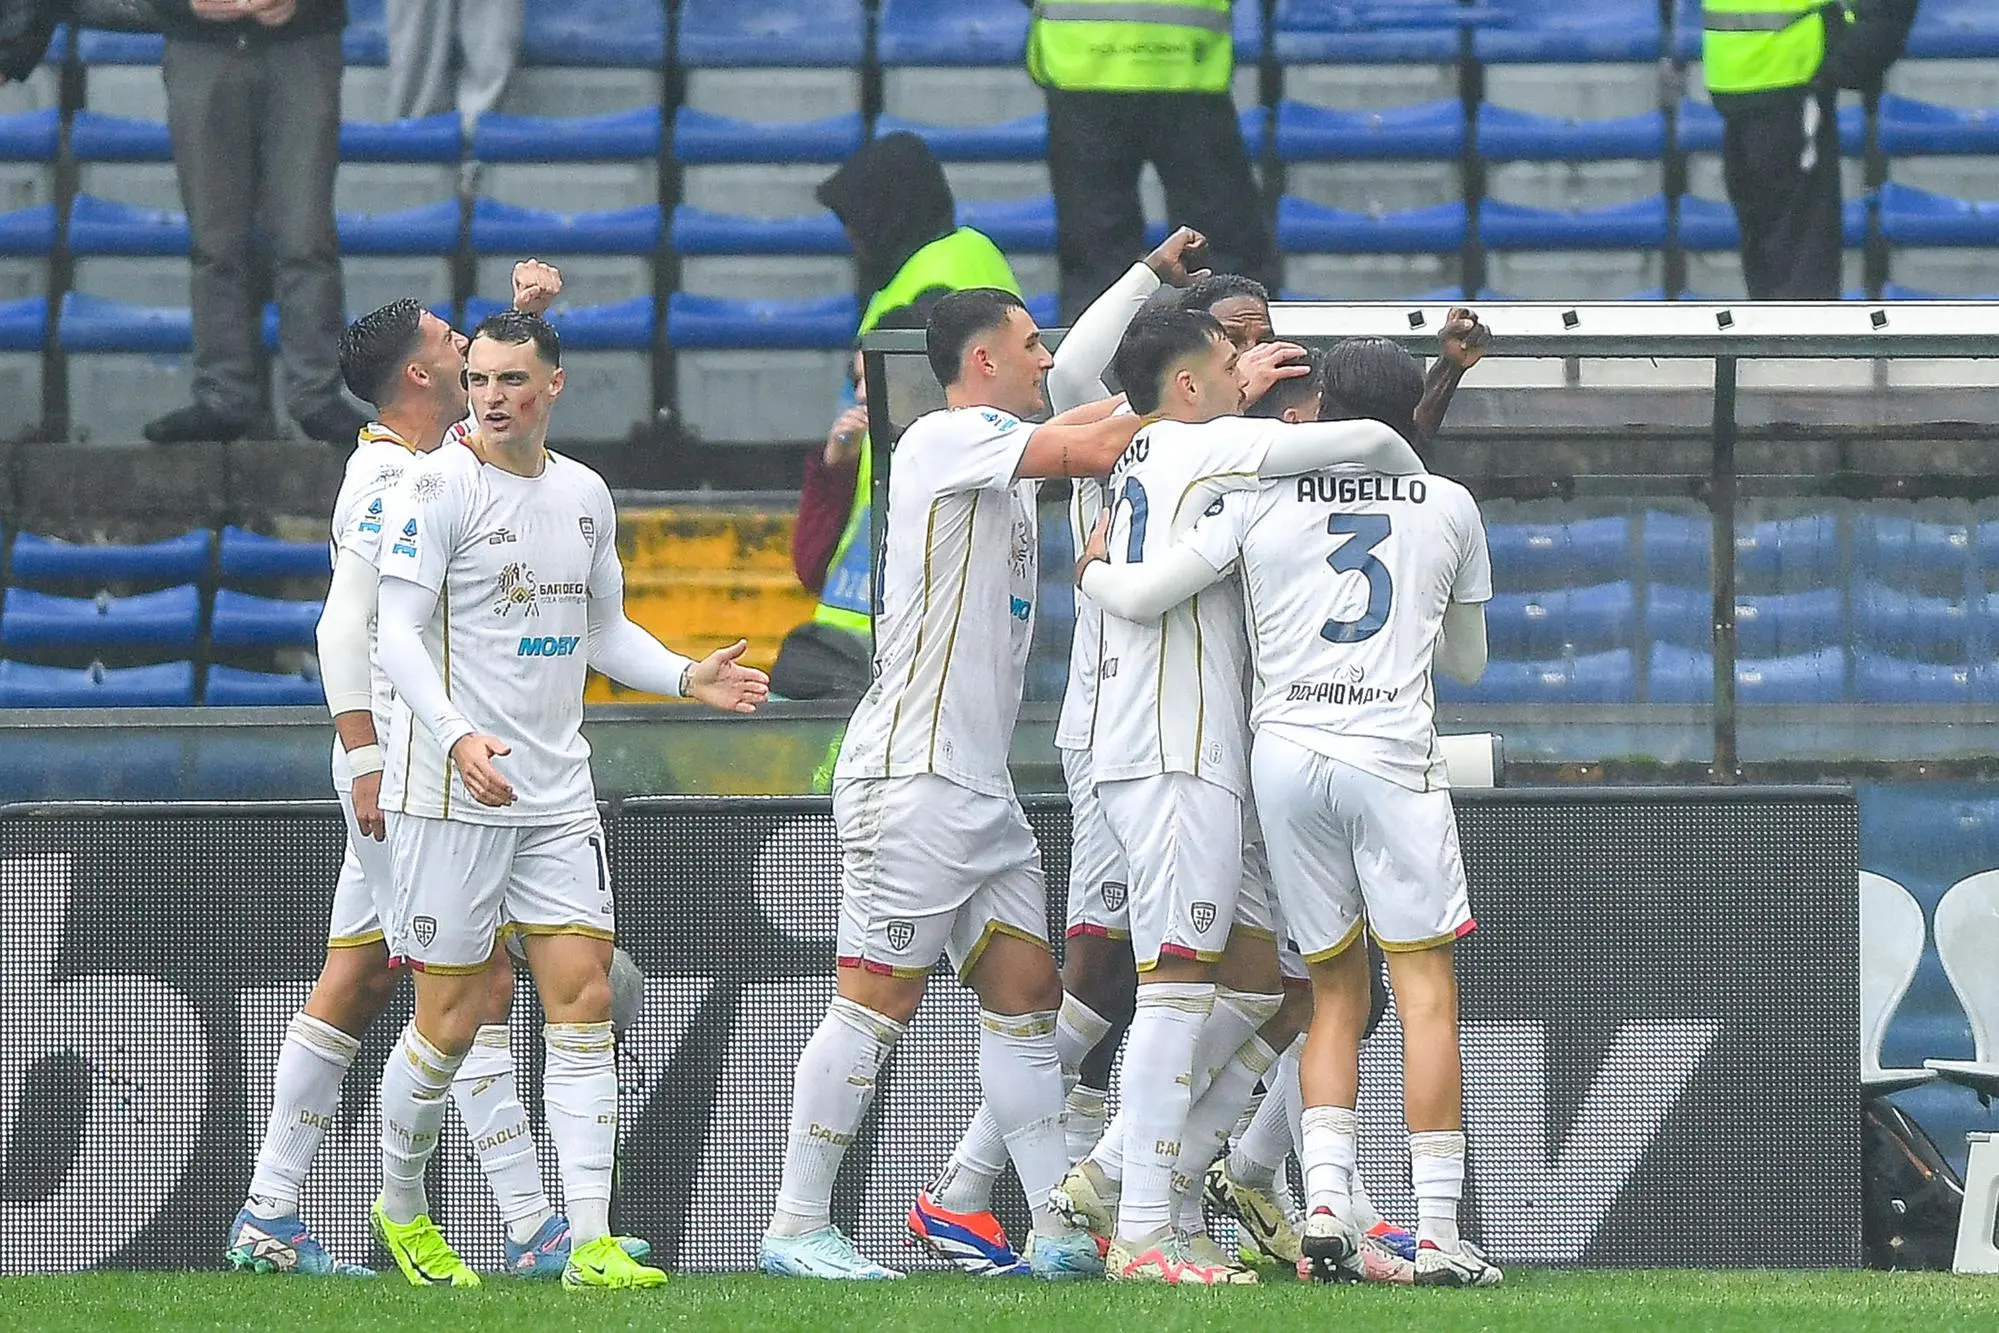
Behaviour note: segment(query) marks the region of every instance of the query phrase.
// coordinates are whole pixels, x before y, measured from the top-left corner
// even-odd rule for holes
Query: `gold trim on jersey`
[[[416,446],[379,421],[370,421],[361,428],[358,434],[358,444],[383,443],[395,444],[413,454],[421,453]]]
[[[1367,927],[1366,919],[1357,920],[1342,939],[1330,948],[1301,955],[1308,965],[1318,965],[1329,961],[1344,953],[1358,941]]]
[[[884,749],[882,776],[887,777],[893,773],[895,736],[898,732],[903,705],[913,685],[922,651],[929,612],[937,510],[943,499],[939,497],[933,500],[926,517],[922,586],[916,634],[903,687],[898,690]],[[886,572],[886,558],[884,554],[883,568]]]
[[[1052,954],[1052,948],[1047,940],[1028,931],[1000,921],[988,921],[958,972],[960,981],[969,985],[969,979],[995,935],[1003,935],[1033,944]]]
[[[1205,731],[1205,682],[1204,635],[1199,617],[1199,592],[1189,599],[1190,615],[1193,621],[1195,634],[1195,679],[1197,694],[1197,708],[1193,752],[1193,774],[1201,777],[1203,760],[1202,747]]]
[[[366,947],[383,943],[385,939],[384,933],[380,928],[359,934],[347,936],[330,936],[327,940],[328,950]]]
[[[451,698],[451,669],[450,610],[448,589],[449,575],[448,570],[440,590],[440,607],[442,615],[442,678],[447,701]],[[453,762],[451,754],[447,751],[443,756],[442,768],[443,778],[442,817],[449,820],[452,782]]]
[[[944,651],[944,660],[940,673],[932,719],[926,769],[934,773],[937,738],[941,723],[941,711],[948,683],[948,674],[954,657],[956,636],[960,627],[969,581],[969,572],[975,547],[977,515],[983,492],[974,491],[972,495],[972,505],[966,528],[964,560],[958,575],[957,598]]]
[[[1180,511],[1184,506],[1189,496],[1204,483],[1212,481],[1240,478],[1261,479],[1260,471],[1234,471],[1203,474],[1191,480],[1186,486],[1176,502],[1172,518],[1173,526],[1177,526]]]

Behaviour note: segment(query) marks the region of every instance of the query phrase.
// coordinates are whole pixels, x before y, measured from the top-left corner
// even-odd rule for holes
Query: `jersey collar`
[[[388,443],[396,445],[413,454],[419,451],[396,432],[378,421],[371,421],[362,427],[359,433],[359,444]]]

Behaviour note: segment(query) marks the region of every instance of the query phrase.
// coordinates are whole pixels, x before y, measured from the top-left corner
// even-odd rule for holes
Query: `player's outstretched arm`
[[[1087,308],[1063,338],[1046,381],[1050,404],[1057,412],[1110,396],[1101,379],[1133,317],[1163,285],[1181,286],[1209,275],[1207,270],[1188,271],[1187,259],[1205,246],[1205,239],[1191,228],[1181,227]]]
[[[353,775],[353,799],[356,821],[363,834],[378,841],[385,837],[385,822],[379,807],[379,790],[384,762],[375,728],[371,702],[370,639],[369,621],[376,603],[378,575],[374,566],[353,551],[343,550],[337,556],[329,591],[315,632],[322,682],[338,736]]]
[[[377,654],[382,667],[419,724],[424,726],[457,767],[469,793],[482,804],[499,807],[514,802],[514,789],[491,763],[494,758],[510,753],[510,747],[496,738],[479,733],[450,699],[445,684],[423,643],[422,634],[437,606],[438,592],[409,580],[389,575],[379,585]]]
[[[1300,423],[1270,422],[1271,441],[1257,472],[1265,480],[1306,474],[1341,465],[1358,465],[1382,474],[1408,474],[1424,472],[1423,464],[1411,446],[1393,428],[1368,418],[1343,421]]]
[[[551,306],[562,290],[562,282],[559,269],[538,259],[532,258],[516,263],[512,272],[513,308],[526,313],[541,315]]]
[[[1218,568],[1187,538],[1183,538],[1156,560],[1114,566],[1108,563],[1106,549],[1109,524],[1108,512],[1096,525],[1077,564],[1078,586],[1106,612],[1123,620],[1150,622],[1222,578],[1227,570]]]
[[[1434,658],[1435,667],[1453,681],[1469,686],[1478,682],[1488,661],[1488,646],[1483,603],[1452,602],[1447,605]]]
[[[1424,394],[1414,412],[1414,422],[1424,445],[1433,440],[1443,421],[1456,390],[1463,377],[1482,357],[1490,341],[1492,331],[1481,323],[1474,311],[1461,307],[1451,309],[1440,335],[1444,347],[1426,377]]]
[[[1024,449],[1014,475],[1019,479],[1062,477],[1102,477],[1108,473],[1146,420],[1133,414],[1114,414],[1122,399],[1106,399],[1071,410],[1035,428]]]
[[[591,599],[589,603],[587,657],[589,665],[627,686],[653,693],[692,698],[722,711],[749,713],[768,699],[769,685],[767,674],[739,662],[748,645],[742,640],[697,662],[669,649],[625,615],[621,595]]]

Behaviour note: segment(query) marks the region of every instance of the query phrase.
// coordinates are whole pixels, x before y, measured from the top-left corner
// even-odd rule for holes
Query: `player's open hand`
[[[1443,358],[1463,370],[1468,370],[1479,362],[1491,339],[1491,330],[1480,322],[1475,312],[1468,308],[1458,307],[1450,310],[1445,324],[1440,331]]]
[[[352,782],[351,797],[357,827],[364,836],[379,842],[385,839],[386,824],[380,805],[380,791],[383,774],[379,771],[355,777]]]
[[[499,807],[512,804],[516,798],[514,787],[499,773],[492,760],[512,753],[510,747],[493,736],[473,733],[460,738],[452,747],[451,756],[469,793],[484,806]]]
[[[694,665],[688,677],[688,696],[721,711],[752,714],[769,697],[769,678],[765,673],[740,662],[748,647],[747,640],[739,640],[734,644],[718,650]]]
[[[1144,261],[1166,286],[1183,287],[1211,276],[1211,269],[1189,269],[1189,262],[1197,262],[1206,245],[1205,236],[1189,227],[1182,226],[1176,230],[1157,248],[1148,255]]]
[[[561,276],[557,268],[538,259],[531,258],[515,264],[512,272],[513,306],[516,310],[537,315],[543,314],[559,295],[562,289]]]
[[[1107,508],[1099,516],[1076,563],[1076,579],[1079,586],[1089,565],[1098,562],[1107,562],[1107,552],[1108,534],[1111,521],[1111,513]]]
[[[1305,362],[1306,350],[1299,345],[1286,342],[1270,342],[1256,345],[1242,352],[1237,363],[1245,406],[1255,403],[1278,382],[1310,374],[1310,368]]]

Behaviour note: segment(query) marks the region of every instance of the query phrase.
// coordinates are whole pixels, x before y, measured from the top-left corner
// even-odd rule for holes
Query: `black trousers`
[[[1801,88],[1794,92],[1715,100],[1724,117],[1724,180],[1740,223],[1742,259],[1748,294],[1752,299],[1829,300],[1840,298],[1842,243],[1839,147],[1834,93]]]
[[[1069,324],[1145,253],[1144,222],[1138,187],[1142,166],[1150,160],[1161,178],[1172,223],[1193,227],[1207,238],[1210,250],[1202,266],[1252,276],[1274,289],[1278,276],[1274,243],[1231,99],[1227,94],[1073,92],[1048,89],[1048,163],[1057,211],[1062,323]]]

